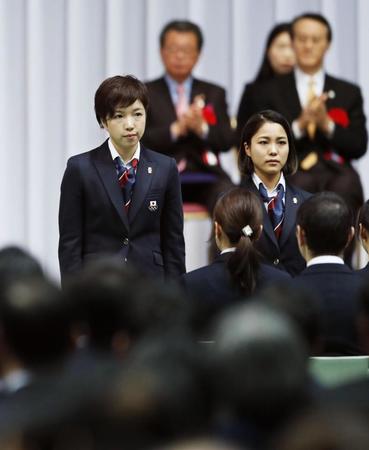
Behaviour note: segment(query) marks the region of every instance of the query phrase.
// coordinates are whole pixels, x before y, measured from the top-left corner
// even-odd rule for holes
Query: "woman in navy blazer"
[[[369,255],[369,200],[367,200],[362,206],[359,212],[358,219],[358,233],[361,244],[366,253]],[[365,267],[358,271],[360,275],[368,277],[369,273],[369,262]]]
[[[145,129],[148,94],[144,84],[132,76],[114,76],[102,82],[95,94],[95,110],[97,121],[109,134],[109,138],[98,148],[70,158],[62,180],[59,213],[59,259],[62,278],[77,272],[88,262],[104,257],[114,256],[124,264],[128,263],[157,278],[181,276],[185,271],[185,261],[182,202],[179,178],[175,160],[147,149],[139,143]]]
[[[246,297],[253,293],[256,289],[270,283],[288,281],[291,277],[286,273],[264,264],[260,264],[260,255],[254,246],[262,231],[263,212],[259,200],[255,194],[243,188],[238,187],[225,192],[217,201],[214,210],[214,232],[216,244],[221,253],[212,264],[190,272],[183,276],[183,280],[186,291],[195,299],[200,301],[202,305],[206,305],[216,310],[235,301]]]
[[[295,233],[296,215],[299,205],[312,195],[290,184],[286,177],[294,173],[297,167],[297,158],[291,129],[286,119],[280,114],[271,110],[266,110],[252,115],[243,128],[239,153],[239,167],[241,172],[245,177],[242,184],[246,189],[257,194],[263,207],[264,216],[263,223],[263,231],[257,245],[266,262],[286,271],[293,276],[305,269],[305,262],[300,254]],[[272,198],[279,196],[281,201],[280,207],[283,211],[282,220],[277,233],[273,226],[268,210],[268,203]],[[260,191],[264,189],[267,197],[263,197]]]

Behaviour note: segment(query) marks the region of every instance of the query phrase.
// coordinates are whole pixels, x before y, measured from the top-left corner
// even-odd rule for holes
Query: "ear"
[[[246,155],[250,157],[251,159],[251,152],[249,147],[247,143],[245,141],[244,143],[244,147]]]
[[[346,247],[349,245],[355,234],[355,230],[353,226],[351,226],[350,229],[347,240]]]
[[[223,231],[221,225],[216,221],[214,221],[214,231],[215,237],[219,239]]]
[[[365,227],[363,227],[362,223],[359,223],[359,236],[364,242],[368,240],[368,232]]]
[[[100,127],[106,130],[107,130],[107,123],[106,118],[105,120],[101,120]]]
[[[298,243],[299,247],[305,246],[306,244],[306,235],[304,230],[302,229],[300,225],[297,225],[296,228],[296,236]]]

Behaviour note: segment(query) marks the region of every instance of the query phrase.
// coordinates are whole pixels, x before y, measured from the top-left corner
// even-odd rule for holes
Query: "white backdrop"
[[[105,137],[104,132],[99,129],[93,113],[93,97],[96,89],[102,80],[110,75],[131,73],[144,80],[161,75],[162,69],[158,49],[158,34],[164,24],[173,18],[187,18],[196,22],[202,27],[205,37],[203,53],[195,72],[199,76],[222,85],[227,89],[230,113],[235,114],[244,83],[253,78],[259,65],[267,33],[275,22],[289,20],[297,14],[307,11],[321,12],[331,21],[333,29],[333,42],[327,61],[327,71],[357,83],[363,88],[367,116],[369,99],[369,61],[367,48],[369,40],[369,2],[365,0],[210,0],[85,0],[0,0],[0,129],[1,139],[0,162],[0,245],[16,244],[24,246],[36,255],[50,274],[58,276],[57,248],[58,236],[57,218],[60,182],[68,156],[96,147]],[[369,156],[365,156],[358,164],[367,197],[369,197]]]

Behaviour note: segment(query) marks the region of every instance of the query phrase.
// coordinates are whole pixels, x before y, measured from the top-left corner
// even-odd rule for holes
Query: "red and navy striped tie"
[[[131,162],[129,167],[125,166],[122,161],[120,157],[116,157],[114,160],[118,176],[119,184],[122,190],[124,203],[124,208],[128,211],[131,201],[133,189],[135,183],[136,175],[136,170],[138,163],[138,159],[134,158]]]
[[[284,205],[283,201],[284,193],[284,189],[282,184],[279,184],[277,188],[277,195],[273,197],[269,197],[266,189],[261,182],[259,186],[259,191],[264,203],[267,203],[267,209],[276,237],[279,238],[281,234],[284,217]]]

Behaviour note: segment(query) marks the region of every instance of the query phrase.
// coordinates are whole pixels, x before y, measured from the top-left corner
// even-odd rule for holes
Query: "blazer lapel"
[[[103,145],[93,153],[92,160],[98,172],[109,197],[128,233],[129,227],[128,218],[124,208],[124,204],[121,189],[119,185],[116,170],[112,160],[107,141]]]
[[[285,211],[283,223],[282,227],[282,231],[279,242],[281,248],[288,238],[291,233],[295,233],[295,228],[297,211],[300,205],[300,198],[292,192],[290,187],[286,183],[285,206]]]
[[[133,191],[132,200],[130,206],[128,215],[130,224],[132,223],[137,214],[141,207],[151,186],[152,180],[155,175],[157,166],[155,162],[149,161],[144,147],[141,144],[141,149],[140,158],[137,170],[136,177],[135,185]]]
[[[272,242],[278,249],[279,246],[278,241],[275,234],[272,224],[267,211],[263,202],[260,196],[260,194],[254,183],[250,177],[246,182],[245,185],[246,188],[257,194],[257,195],[260,200],[262,206],[263,214],[263,232]]]
[[[168,85],[164,77],[159,80],[161,81],[159,85],[160,92],[160,96],[162,100],[165,107],[162,112],[163,113],[168,114],[164,112],[167,111],[167,105],[170,105],[170,109],[168,111],[170,115],[171,119],[171,122],[177,119],[177,115],[175,106],[171,97]]]

